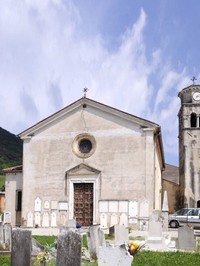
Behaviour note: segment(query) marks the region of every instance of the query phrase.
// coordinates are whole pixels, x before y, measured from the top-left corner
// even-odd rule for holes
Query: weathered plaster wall
[[[180,180],[180,190],[181,194],[184,190],[183,197],[184,195],[184,203],[185,207],[197,207],[197,201],[200,201],[200,168],[199,164],[200,158],[200,102],[193,97],[194,93],[200,91],[200,87],[197,85],[193,85],[184,89],[178,94],[181,99],[181,107],[179,113],[179,152],[180,170],[179,174]],[[191,126],[191,116],[192,112],[196,114],[196,126],[193,122]]]
[[[16,210],[15,212],[16,206],[16,191],[22,189],[22,173],[8,173],[10,174],[6,174],[5,193],[6,193],[5,206],[5,211],[7,211],[11,212],[11,220],[12,224],[16,225]]]
[[[23,212],[22,216],[26,217],[29,211],[34,212],[34,201],[38,196],[43,200],[69,201],[66,192],[66,171],[82,163],[84,163],[100,171],[101,173],[100,192],[99,199],[138,200],[144,198],[148,198],[150,208],[153,209],[154,205],[154,196],[156,195],[156,203],[159,199],[159,193],[155,193],[155,186],[154,179],[155,175],[160,179],[158,168],[155,174],[155,151],[153,134],[153,130],[145,130],[134,124],[128,121],[89,107],[84,110],[80,108],[79,112],[75,112],[57,121],[44,129],[35,133],[31,138],[24,141],[24,147],[23,176],[24,182],[23,187],[24,191],[23,196]],[[96,141],[96,150],[92,156],[86,159],[78,158],[72,151],[73,142],[75,137],[84,132],[93,135]]]

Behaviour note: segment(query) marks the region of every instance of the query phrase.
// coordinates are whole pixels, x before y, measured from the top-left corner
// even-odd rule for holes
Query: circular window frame
[[[72,149],[74,154],[80,158],[89,158],[95,151],[96,147],[96,143],[95,138],[91,135],[87,133],[82,133],[84,134],[80,134],[77,136],[76,137],[73,142]],[[91,151],[86,152],[82,152],[80,148],[80,144],[82,140],[87,140],[91,142],[91,146],[92,146],[90,150]]]

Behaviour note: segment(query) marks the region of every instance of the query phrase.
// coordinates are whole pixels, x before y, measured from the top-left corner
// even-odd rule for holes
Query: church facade
[[[18,135],[23,141],[23,166],[6,169],[6,211],[10,212],[12,224],[19,224],[30,227],[52,227],[66,224],[71,219],[75,219],[83,225],[101,224],[102,227],[108,227],[115,224],[138,225],[146,220],[154,209],[161,209],[162,181],[162,172],[165,166],[161,130],[160,126],[155,123],[119,110],[84,97],[36,124]]]
[[[179,92],[178,96],[181,101],[181,105],[178,116],[179,118],[179,174],[180,180],[181,196],[182,206],[187,207],[200,207],[200,85],[192,85],[185,88]]]

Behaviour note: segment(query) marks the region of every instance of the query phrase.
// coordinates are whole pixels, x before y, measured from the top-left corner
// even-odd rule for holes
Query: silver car
[[[179,210],[173,214],[169,215],[168,219],[169,223],[169,226],[172,228],[176,228],[185,224],[190,224],[197,227],[200,227],[200,208],[184,208],[180,210]]]

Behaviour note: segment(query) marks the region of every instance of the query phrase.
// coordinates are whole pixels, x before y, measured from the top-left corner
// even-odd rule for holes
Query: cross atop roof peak
[[[87,93],[89,89],[86,87],[84,89],[83,87],[84,99],[86,97],[86,93]]]

